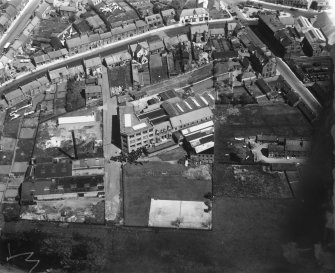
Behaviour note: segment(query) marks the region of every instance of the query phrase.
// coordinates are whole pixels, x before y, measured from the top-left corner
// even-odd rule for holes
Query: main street
[[[159,32],[164,31],[168,36],[172,36],[189,33],[189,26],[182,24],[176,24],[152,30],[142,34],[136,35],[138,36],[131,37],[106,45],[71,56],[64,59],[58,60],[38,67],[32,71],[17,76],[17,78],[10,81],[6,82],[0,86],[0,95],[6,91],[10,91],[15,89],[19,86],[28,83],[34,79],[40,77],[50,70],[56,69],[61,67],[78,65],[83,59],[90,58],[98,56],[103,57],[119,52],[121,50],[126,50],[129,44],[147,40],[159,34]],[[224,23],[227,21],[234,21],[233,17],[228,19],[224,19],[209,21],[209,24],[218,25],[222,21],[222,28]]]
[[[316,113],[318,113],[322,107],[312,94],[296,76],[290,68],[282,59],[278,57],[277,60],[277,68],[280,73],[283,77],[288,83],[299,95],[308,106]]]
[[[26,26],[30,17],[32,16],[39,3],[39,0],[30,0],[12,23],[9,28],[1,38],[0,41],[0,51],[2,51],[4,46],[7,42],[11,42],[19,35],[20,35]]]

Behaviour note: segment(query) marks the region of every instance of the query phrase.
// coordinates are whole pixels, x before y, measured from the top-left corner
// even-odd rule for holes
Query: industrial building
[[[196,130],[194,126],[211,121],[213,117],[213,113],[211,109],[214,105],[215,101],[214,94],[208,92],[183,100],[178,97],[173,96],[173,92],[163,92],[158,96],[163,100],[140,112],[136,112],[134,106],[130,105],[124,106],[119,106],[118,111],[120,123],[121,141],[121,147],[123,151],[130,152],[142,147],[150,147],[157,146],[169,142],[174,145],[176,140],[178,143],[179,137],[174,136],[179,131],[190,127]],[[197,138],[198,142],[194,142],[193,149],[198,152],[211,148],[214,144],[214,138]]]

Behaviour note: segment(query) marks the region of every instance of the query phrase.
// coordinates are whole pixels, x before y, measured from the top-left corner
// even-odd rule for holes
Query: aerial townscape
[[[335,191],[333,173],[335,128],[333,111],[335,44],[335,0],[36,0],[0,0],[0,272],[65,272],[149,272],[191,273],[204,272],[253,272],[310,273],[335,271]]]

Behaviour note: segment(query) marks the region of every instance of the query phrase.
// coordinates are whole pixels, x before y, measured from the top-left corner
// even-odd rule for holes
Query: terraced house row
[[[68,51],[70,56],[87,50],[111,43],[149,31],[151,28],[151,21],[146,22],[141,20],[136,21],[132,21],[124,22],[121,25],[111,29],[111,31],[100,34],[97,33],[89,35],[85,34],[81,35],[82,36],[66,40],[65,45]],[[163,27],[161,15],[154,15],[160,18],[159,22],[162,22],[155,27]]]

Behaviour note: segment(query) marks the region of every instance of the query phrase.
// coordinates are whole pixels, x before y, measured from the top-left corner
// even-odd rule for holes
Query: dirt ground
[[[284,174],[282,173],[271,173],[266,167],[257,165],[237,165],[215,164],[214,175],[214,196],[222,196],[244,198],[293,198],[292,194]]]
[[[241,199],[231,198],[217,198],[214,204],[214,214],[213,231],[208,232],[187,230],[120,228],[105,229],[95,226],[70,224],[69,228],[63,228],[51,223],[44,224],[30,222],[8,223],[5,230],[19,235],[21,231],[39,229],[39,237],[22,246],[21,250],[36,250],[34,258],[46,258],[42,253],[39,247],[43,239],[43,232],[48,232],[49,240],[58,240],[74,244],[79,236],[83,236],[83,242],[93,238],[98,248],[90,251],[93,257],[98,253],[103,260],[101,268],[96,272],[125,272],[129,273],[142,272],[165,272],[206,273],[237,272],[254,273],[283,272],[288,273],[299,272],[321,272],[314,268],[310,271],[302,265],[293,266],[287,263],[283,257],[282,246],[290,240],[293,232],[292,227],[297,220],[296,214],[298,206],[294,201]],[[63,249],[54,242],[51,251],[58,252]]]
[[[71,129],[74,130],[77,148],[77,152],[83,157],[98,157],[102,152],[102,134],[101,121],[90,123],[76,124],[62,125],[58,126],[56,119],[54,119],[40,124],[37,134],[34,151],[34,156],[38,157],[63,156],[63,153],[59,151],[59,148],[70,155],[74,155]]]
[[[64,222],[73,222],[82,223],[86,222],[93,223],[104,223],[104,200],[97,198],[84,198],[72,200],[73,199],[54,201],[40,201],[37,205],[33,205],[21,207],[21,219],[34,220],[44,220]],[[102,205],[98,205],[102,202]]]
[[[180,159],[185,158],[186,152],[182,147],[179,147],[170,151],[167,151],[157,155],[157,157],[163,161],[172,161],[176,160],[178,161]]]

